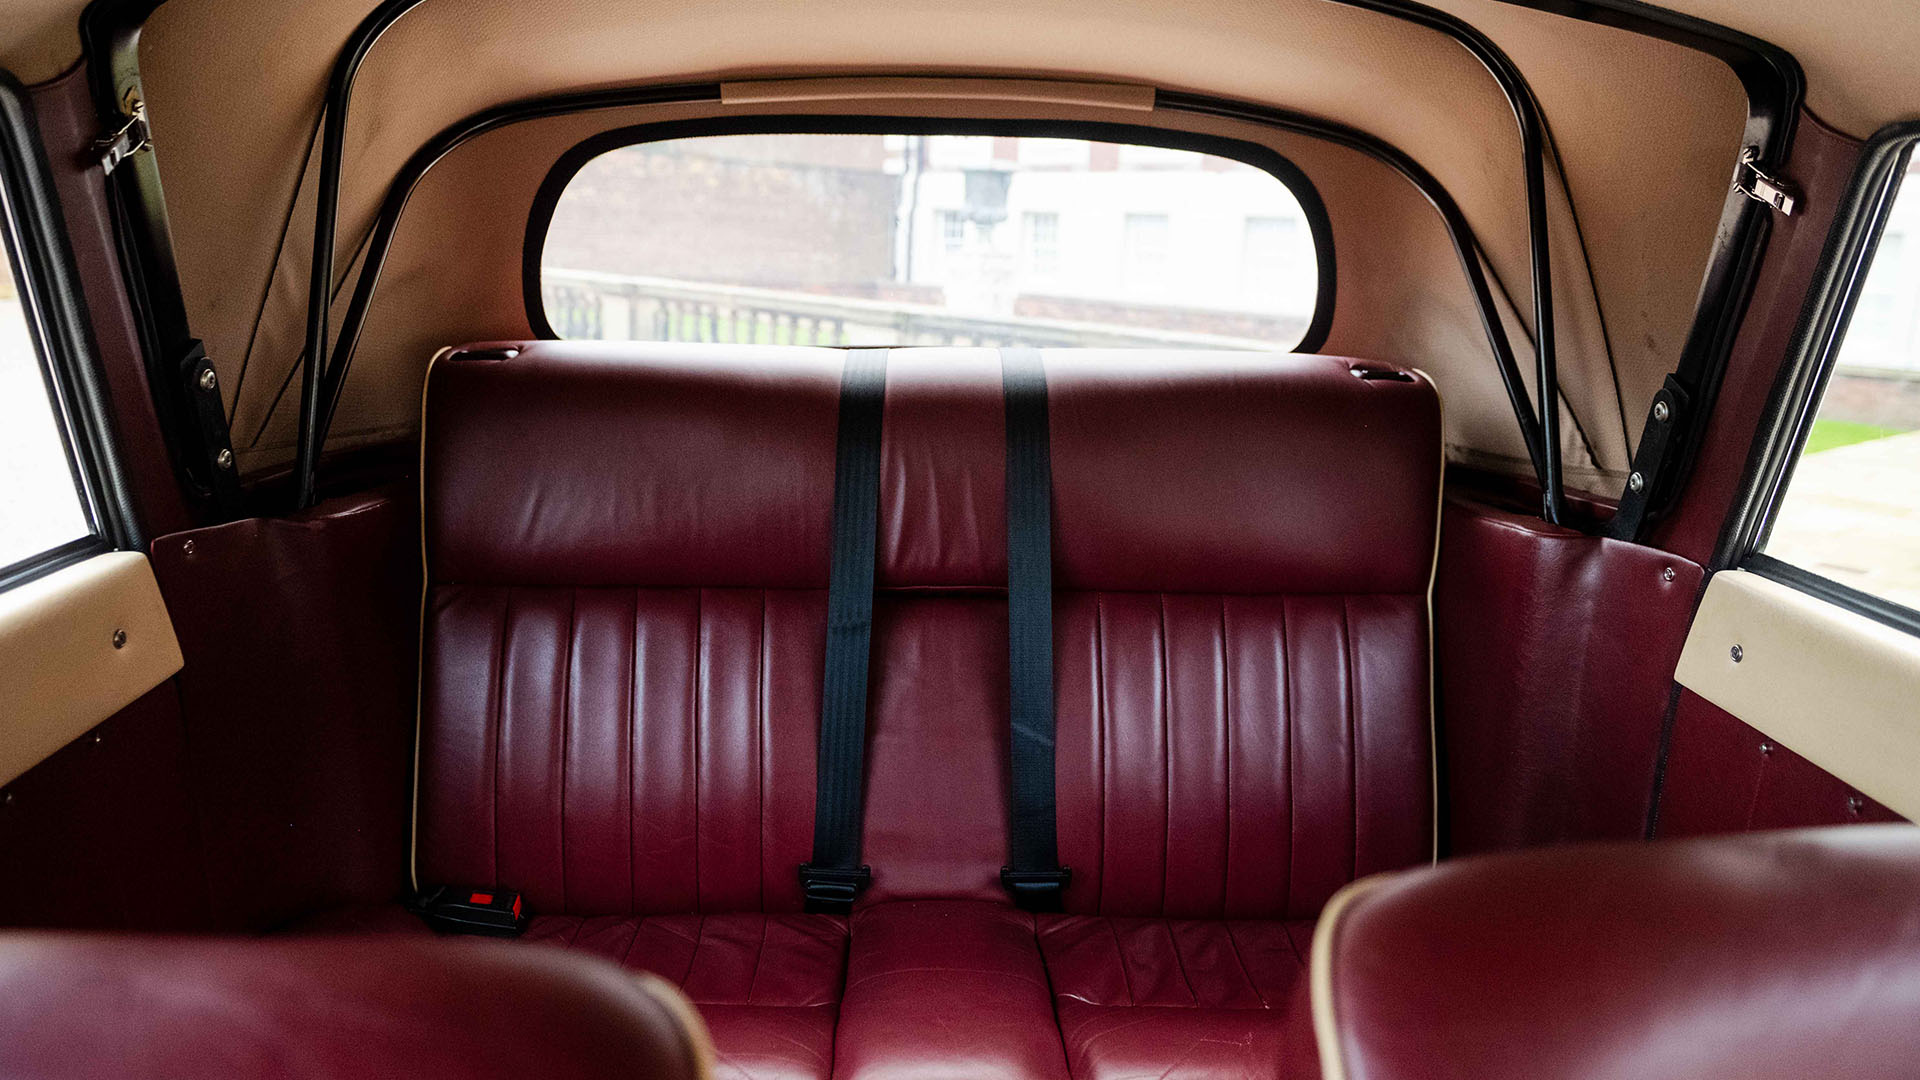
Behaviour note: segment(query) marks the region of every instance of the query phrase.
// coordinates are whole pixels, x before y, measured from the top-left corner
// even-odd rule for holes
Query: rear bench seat
[[[539,343],[455,351],[432,368],[423,438],[425,596],[416,857],[418,881],[519,888],[535,916],[526,937],[592,951],[672,979],[703,1009],[726,1075],[758,1077],[974,1077],[1277,1076],[1312,1065],[1295,997],[1315,914],[1333,892],[1357,876],[1429,860],[1433,841],[1427,600],[1437,525],[1440,443],[1437,399],[1426,380],[1329,358],[1214,353],[1047,353],[1053,472],[1058,828],[1062,859],[1074,871],[1063,914],[1026,914],[1005,901],[1008,754],[1004,438],[999,357],[987,348],[892,352],[885,405],[864,836],[875,879],[850,917],[803,914],[796,867],[810,855],[841,351],[837,350]]]

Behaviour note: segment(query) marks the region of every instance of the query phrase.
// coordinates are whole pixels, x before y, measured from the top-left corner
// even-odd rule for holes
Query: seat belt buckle
[[[492,887],[442,886],[424,888],[407,906],[436,932],[508,937],[518,936],[525,928],[527,918],[521,894],[516,891]]]
[[[1001,881],[1020,909],[1035,912],[1057,912],[1062,910],[1064,892],[1071,879],[1071,869],[1064,867],[1047,870],[1016,870],[1006,865],[1001,871]]]
[[[871,882],[872,874],[868,865],[848,868],[818,867],[803,862],[799,868],[799,876],[805,896],[805,911],[812,913],[842,914],[850,912],[854,899]]]

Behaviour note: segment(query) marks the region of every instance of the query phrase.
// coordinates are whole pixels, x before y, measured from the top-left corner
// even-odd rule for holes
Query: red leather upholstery
[[[950,1077],[959,1080],[1065,1080],[1068,1075],[1048,990],[1048,973],[1034,947],[1034,917],[1004,905],[961,901],[910,901],[869,905],[852,918],[853,943],[839,1033],[835,1076],[841,1080],[896,1080]]]
[[[1310,918],[1334,891],[1358,874],[1408,865],[1430,857],[1432,842],[1425,602],[1422,596],[1242,596],[1105,593],[1063,596],[1057,605],[1058,786],[1062,860],[1075,871],[1066,899],[1071,911],[1198,918]]]
[[[0,1074],[37,1080],[112,1076],[129,1080],[166,1080],[186,1076],[285,1077],[320,1080],[389,1076],[434,1080],[535,1076],[560,1080],[625,1077],[694,1080],[710,1075],[705,1037],[684,1001],[657,980],[639,980],[609,965],[490,943],[451,947],[437,943],[255,942],[14,934],[0,937]]]
[[[1331,908],[1319,931],[1326,957],[1315,956],[1315,1010],[1338,1037],[1324,1047],[1351,1080],[1654,1077],[1758,1080],[1828,1076],[1857,1080],[1914,1076],[1920,1052],[1920,829],[1879,825],[1637,845],[1586,846],[1459,860],[1431,870],[1386,878]]]
[[[1205,921],[1051,915],[1040,917],[1039,939],[1051,978],[1062,1035],[1074,1077],[1164,1077],[1199,1079],[1314,1076],[1314,1048],[1300,997],[1313,925],[1310,921]]]
[[[883,446],[865,852],[877,876],[853,922],[841,1002],[842,938],[794,951],[775,917],[757,968],[810,991],[800,1002],[749,992],[703,993],[709,964],[745,971],[704,946],[683,962],[661,930],[672,921],[797,911],[796,866],[809,855],[840,354],[834,351],[540,343],[443,357],[431,374],[423,440],[428,579],[423,675],[418,864],[422,881],[510,884],[543,916],[529,936],[616,949],[622,962],[674,977],[707,1010],[722,1060],[760,1075],[931,1076],[1127,1076],[1175,1050],[1188,1065],[1279,1072],[1304,920],[1354,875],[1421,862],[1432,849],[1427,613],[1441,470],[1437,400],[1422,379],[1358,379],[1346,360],[1265,355],[1049,353],[1053,435],[1060,838],[1080,922],[1042,926],[1005,906],[1006,704],[1004,440],[998,355],[991,350],[896,351],[890,359]],[[1103,990],[1169,959],[1194,961],[1189,999]],[[792,1021],[794,1009],[824,1022],[782,1035],[805,1052],[771,1064],[747,1029]],[[1171,926],[1197,954],[1153,952],[1142,935]],[[1069,947],[1074,936],[1139,941],[1142,952]]]

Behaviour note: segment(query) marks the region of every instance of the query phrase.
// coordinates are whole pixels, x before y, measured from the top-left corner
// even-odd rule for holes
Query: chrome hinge
[[[1756,163],[1759,152],[1756,147],[1748,147],[1742,152],[1735,186],[1746,196],[1787,216],[1791,216],[1796,211],[1799,194],[1791,185],[1761,170]]]
[[[151,146],[150,132],[143,101],[134,96],[127,104],[129,114],[124,124],[112,134],[95,142],[94,149],[100,156],[100,164],[106,173],[111,174],[124,160]]]

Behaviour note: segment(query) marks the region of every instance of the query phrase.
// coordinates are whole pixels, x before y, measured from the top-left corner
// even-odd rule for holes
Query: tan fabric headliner
[[[388,387],[418,385],[428,356],[438,344],[458,337],[519,338],[530,334],[520,297],[519,258],[525,211],[554,157],[593,133],[624,124],[686,119],[723,112],[719,105],[700,104],[639,108],[547,119],[482,136],[452,154],[424,180],[408,209],[345,396],[336,425],[346,438],[379,439],[405,427],[409,419]],[[1371,157],[1310,138],[1209,118],[1162,114],[1154,119],[1167,126],[1268,143],[1313,176],[1327,201],[1337,246],[1340,298],[1326,351],[1412,363],[1463,356],[1472,360],[1446,366],[1448,441],[1457,454],[1476,447],[1495,467],[1523,468],[1525,458],[1495,369],[1483,360],[1485,345],[1463,277],[1438,217],[1413,188]],[[1031,115],[1031,110],[1008,104],[895,102],[887,110],[937,115]],[[294,415],[284,408],[269,425],[261,446],[282,448],[293,435]],[[1102,109],[1058,107],[1048,114],[1062,120],[1140,120]],[[510,210],[476,219],[470,210],[479,191]],[[871,102],[828,104],[842,112],[869,111]],[[1395,311],[1392,320],[1370,316],[1377,311]],[[274,452],[251,451],[269,461]]]
[[[1911,0],[1847,0],[1846,4],[1815,3],[1804,0],[1672,0],[1659,6],[1714,22],[1773,43],[1793,53],[1807,71],[1810,110],[1837,129],[1859,138],[1890,121],[1920,116],[1920,66],[1913,61],[1920,52],[1920,18]],[[79,42],[75,28],[87,0],[11,0],[5,26],[0,28],[0,64],[29,85],[53,77],[79,59]],[[1438,5],[1461,13],[1469,5],[1444,3]],[[1490,10],[1486,4],[1472,4],[1477,10]]]
[[[564,24],[545,7],[494,0],[427,0],[380,41],[358,85],[343,202],[341,263],[366,230],[389,177],[416,147],[452,121],[499,102],[579,87],[716,78],[872,72],[992,73],[1148,83],[1282,105],[1374,132],[1418,159],[1452,191],[1479,235],[1496,278],[1530,315],[1517,133],[1506,101],[1478,63],[1444,34],[1322,0],[1227,0],[1177,7],[1149,0],[1041,0],[1009,19],[990,2],[796,4],[782,0],[737,0],[732,4],[592,1],[570,7]],[[1651,39],[1482,0],[1447,0],[1498,37],[1529,75],[1554,128],[1589,246],[1583,252],[1562,198],[1555,237],[1564,388],[1603,469],[1623,470],[1630,442],[1623,416],[1637,421],[1684,338],[1745,114],[1737,82],[1718,61]],[[187,302],[227,387],[238,438],[260,429],[297,356],[311,207],[300,205],[281,245],[285,213],[308,162],[312,126],[332,49],[309,44],[342,40],[365,5],[339,0],[233,17],[232,0],[169,0],[143,35],[142,57]],[[203,71],[227,57],[275,56],[254,95],[204,95]],[[273,463],[274,454],[252,454],[250,468]],[[1445,371],[1448,356],[1416,358]],[[1609,337],[1621,378],[1607,364]]]

